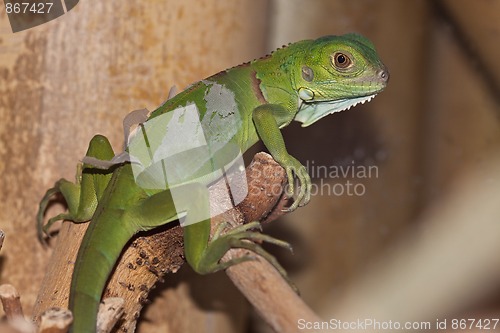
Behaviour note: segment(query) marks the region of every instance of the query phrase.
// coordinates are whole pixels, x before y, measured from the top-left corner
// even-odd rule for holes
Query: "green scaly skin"
[[[295,119],[308,126],[332,111],[333,101],[344,101],[345,106],[359,102],[361,97],[371,96],[383,90],[388,82],[388,72],[378,57],[371,42],[359,35],[349,34],[342,36],[330,36],[298,42],[277,50],[270,55],[221,72],[195,84],[169,100],[150,115],[149,120],[192,103],[196,104],[201,119],[207,112],[212,112],[214,124],[224,126],[226,101],[208,100],[217,94],[210,94],[211,89],[222,86],[221,95],[229,92],[241,120],[239,128],[233,131],[227,143],[237,146],[242,153],[261,139],[275,160],[285,168],[289,182],[289,195],[294,193],[294,178],[299,179],[299,190],[289,212],[306,203],[310,200],[311,180],[304,166],[287,152],[280,130]],[[103,171],[85,162],[78,173],[76,184],[62,179],[43,197],[38,215],[39,237],[53,222],[62,219],[77,222],[91,221],[80,247],[73,274],[70,297],[70,308],[75,316],[71,332],[82,333],[95,332],[98,307],[105,284],[124,246],[137,232],[150,229],[178,219],[170,188],[159,190],[145,189],[137,185],[130,163],[122,163]],[[201,274],[210,273],[252,258],[243,258],[227,263],[218,263],[226,251],[235,247],[249,248],[268,259],[284,275],[283,270],[270,255],[257,245],[243,240],[261,240],[288,247],[288,244],[249,230],[259,224],[254,223],[223,235],[219,232],[210,240],[210,218],[197,223],[189,224],[183,229],[186,260],[195,271]],[[187,222],[195,211],[208,211],[208,199],[206,190],[195,183],[188,185],[185,210]],[[114,153],[106,138],[98,135],[92,139],[86,156],[102,160],[112,160]],[[52,196],[60,191],[68,205],[69,212],[53,217],[43,229],[44,212]]]

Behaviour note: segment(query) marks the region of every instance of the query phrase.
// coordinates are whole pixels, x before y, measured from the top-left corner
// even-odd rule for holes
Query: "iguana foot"
[[[285,270],[279,263],[273,255],[263,249],[260,245],[254,242],[265,242],[279,246],[292,251],[292,247],[289,243],[255,231],[249,231],[253,229],[261,229],[261,224],[258,222],[251,222],[247,224],[236,227],[223,234],[222,230],[227,227],[228,223],[223,222],[217,226],[213,236],[198,263],[194,269],[201,274],[206,274],[225,269],[236,264],[251,260],[255,260],[255,256],[249,255],[231,259],[225,262],[218,262],[230,248],[239,248],[246,249],[262,257],[270,263],[291,286],[296,290],[295,286],[289,279]]]
[[[49,230],[54,223],[60,220],[67,218],[67,214],[63,213],[53,217],[49,219],[47,223],[44,226],[44,215],[46,210],[54,195],[55,195],[61,192],[59,187],[60,183],[64,179],[61,179],[51,188],[47,190],[39,205],[39,209],[37,215],[37,236],[39,240],[43,245],[47,245],[46,237],[50,236],[49,234]]]
[[[310,200],[311,191],[312,185],[311,179],[306,168],[296,159],[288,154],[288,158],[284,161],[281,162],[286,172],[288,181],[287,196],[291,198],[294,194],[295,184],[295,176],[298,180],[299,184],[299,192],[294,200],[293,204],[283,211],[289,212],[293,211],[299,207],[307,204]]]
[[[78,163],[75,184],[65,179],[60,179],[45,194],[40,203],[37,215],[37,234],[39,239],[42,244],[46,244],[45,236],[49,235],[49,230],[56,221],[65,220],[69,220],[77,223],[89,221],[93,215],[97,206],[98,201],[102,195],[112,175],[112,170],[106,170],[102,171],[91,168],[87,165]],[[94,157],[100,160],[111,160],[114,155],[113,151],[109,142],[104,136],[97,135],[92,138],[89,144],[86,157]],[[53,217],[44,225],[44,216],[49,205],[53,198],[56,194],[60,194],[66,203],[68,208],[66,212]]]

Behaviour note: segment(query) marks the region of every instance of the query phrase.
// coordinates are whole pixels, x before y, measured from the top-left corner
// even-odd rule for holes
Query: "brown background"
[[[0,255],[0,283],[12,283],[19,289],[26,314],[30,314],[50,253],[37,242],[34,228],[37,205],[45,190],[61,177],[73,180],[76,162],[84,155],[89,139],[96,133],[105,134],[117,150],[121,147],[123,117],[133,110],[145,107],[152,110],[166,99],[170,86],[184,87],[213,73],[262,55],[283,44],[302,39],[354,31],[364,34],[374,42],[392,76],[388,88],[373,101],[354,110],[330,116],[305,130],[295,124],[284,130],[289,151],[302,161],[322,165],[377,165],[378,178],[352,180],[365,185],[366,193],[362,196],[316,195],[309,205],[275,223],[268,232],[291,241],[295,248],[295,256],[277,253],[296,281],[307,303],[320,313],[327,293],[333,301],[376,260],[384,260],[384,252],[403,234],[419,225],[419,217],[449,195],[454,183],[470,170],[488,165],[490,156],[497,155],[500,144],[500,46],[500,0],[402,1],[398,0],[312,1],[282,0],[194,1],[159,1],[82,1],[69,13],[44,25],[16,34],[12,33],[4,10],[0,10],[0,228],[8,235]],[[249,307],[223,274],[207,277],[196,276],[185,266],[180,272],[166,281],[143,314],[145,319],[139,327],[139,332],[153,332],[153,327],[164,332],[191,332],[215,329],[220,332],[249,332],[263,332],[267,329],[256,317],[250,325]],[[164,311],[175,298],[177,313]],[[330,186],[347,179],[323,179]]]

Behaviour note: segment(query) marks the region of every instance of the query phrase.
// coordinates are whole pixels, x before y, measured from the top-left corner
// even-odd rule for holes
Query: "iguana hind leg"
[[[211,224],[209,202],[209,196],[207,188],[201,184],[193,183],[171,190],[162,191],[144,200],[133,214],[137,216],[136,221],[142,221],[144,229],[150,229],[165,223],[166,218],[174,215],[181,216],[186,215],[181,221],[184,233],[184,244],[186,259],[190,265],[197,273],[206,274],[218,271],[242,262],[255,259],[251,255],[231,260],[227,262],[220,262],[221,259],[230,248],[242,248],[247,249],[261,256],[268,261],[286,278],[286,272],[279,264],[275,258],[255,242],[268,242],[291,250],[291,246],[285,242],[249,229],[260,229],[260,222],[253,222],[237,227],[222,235],[222,230],[227,224],[222,224],[217,227],[214,236],[210,238]]]
[[[75,222],[85,222],[91,219],[95,211],[97,204],[103,193],[111,177],[112,170],[97,170],[86,164],[77,166],[76,182],[73,183],[65,179],[58,180],[53,187],[48,190],[40,202],[37,218],[37,231],[39,240],[44,242],[44,236],[55,222],[61,220],[69,220]],[[112,148],[107,138],[101,135],[95,135],[90,142],[86,156],[110,160],[114,155]],[[44,215],[49,204],[58,192],[62,195],[68,207],[67,212],[60,214],[49,219],[44,226]]]

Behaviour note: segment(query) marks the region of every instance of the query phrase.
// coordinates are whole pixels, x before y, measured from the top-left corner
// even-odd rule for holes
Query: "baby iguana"
[[[250,230],[259,226],[259,222],[253,222],[221,234],[222,226],[210,240],[210,218],[220,212],[210,212],[207,184],[224,176],[229,169],[241,165],[241,155],[259,140],[263,142],[272,156],[286,171],[291,196],[294,192],[294,178],[298,179],[300,187],[289,212],[306,203],[310,200],[311,180],[305,167],[288,153],[280,130],[294,120],[307,127],[327,115],[370,100],[387,86],[389,72],[379,59],[372,43],[361,35],[347,34],[297,42],[277,50],[270,55],[221,72],[192,85],[154,110],[129,139],[124,153],[116,157],[107,139],[97,134],[91,141],[87,153],[79,170],[77,184],[62,179],[49,189],[41,202],[38,217],[39,234],[42,235],[43,215],[52,196],[60,192],[67,203],[68,211],[50,219],[43,232],[56,220],[67,220],[78,222],[91,221],[79,250],[72,278],[70,297],[70,308],[74,314],[73,333],[95,332],[98,307],[105,284],[124,246],[136,233],[178,220],[183,227],[186,260],[196,272],[205,275],[252,258],[241,258],[223,263],[218,261],[231,248],[247,248],[263,256],[285,275],[275,260],[257,244],[246,241],[265,241],[283,246],[289,244]],[[229,201],[235,204],[242,200],[245,194],[228,184],[232,191]]]

